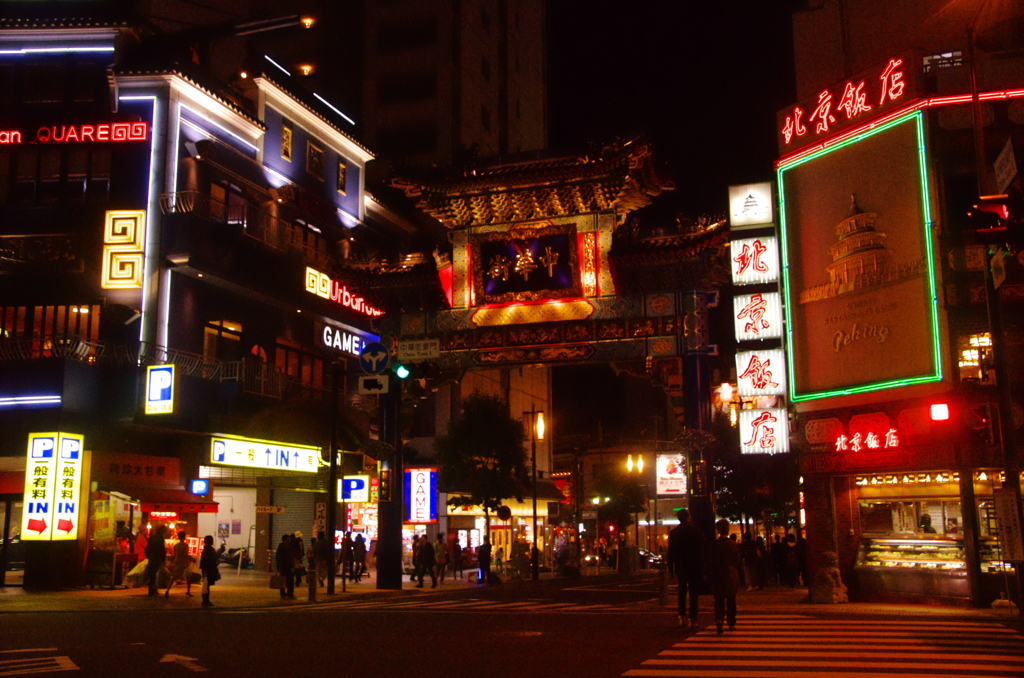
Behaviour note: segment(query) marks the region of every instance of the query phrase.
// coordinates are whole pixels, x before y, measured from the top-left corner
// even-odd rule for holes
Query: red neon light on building
[[[90,125],[80,125],[40,127],[37,131],[36,138],[37,143],[113,142],[145,141],[148,137],[148,124],[144,122],[119,122]]]

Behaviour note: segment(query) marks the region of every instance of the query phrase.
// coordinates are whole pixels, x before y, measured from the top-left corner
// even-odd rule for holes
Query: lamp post
[[[532,572],[532,580],[539,580],[538,524],[537,519],[537,482],[538,478],[536,452],[538,440],[544,441],[545,429],[544,412],[535,410],[535,405],[531,405],[530,416],[531,452],[532,479],[533,483],[532,494],[532,514],[533,544],[531,556]]]
[[[631,454],[627,456],[627,471],[631,473],[634,472],[634,467],[636,473],[642,476],[644,465],[643,456],[638,454],[634,465],[633,457]],[[638,511],[634,513],[635,535],[635,544],[638,549],[640,545],[639,534],[639,526]],[[649,535],[649,525],[648,527],[648,537]]]

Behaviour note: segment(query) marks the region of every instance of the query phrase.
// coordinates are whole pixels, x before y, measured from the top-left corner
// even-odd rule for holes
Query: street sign
[[[365,373],[371,375],[375,375],[380,374],[387,369],[390,363],[390,355],[386,347],[381,342],[370,342],[365,345],[360,352],[359,357],[360,366]]]
[[[398,361],[405,362],[411,363],[438,359],[440,355],[440,339],[420,339],[418,340],[399,340],[398,345]]]
[[[360,376],[358,382],[358,394],[369,395],[386,394],[389,390],[389,379],[387,375],[381,375],[371,376]]]
[[[266,506],[256,505],[256,513],[280,514],[285,512],[285,506]]]

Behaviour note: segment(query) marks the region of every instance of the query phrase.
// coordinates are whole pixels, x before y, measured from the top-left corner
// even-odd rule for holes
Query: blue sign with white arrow
[[[361,350],[359,356],[359,363],[364,372],[371,375],[375,375],[380,374],[386,370],[390,363],[390,355],[386,347],[381,342],[368,342]]]

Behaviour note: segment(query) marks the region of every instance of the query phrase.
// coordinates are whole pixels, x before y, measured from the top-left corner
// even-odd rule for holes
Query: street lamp
[[[537,483],[538,475],[537,471],[536,444],[538,440],[543,441],[545,433],[545,423],[543,411],[536,411],[535,406],[531,405],[530,416],[531,451],[531,462],[533,479],[532,506],[533,542],[531,557],[533,580],[539,580],[539,561],[538,538],[537,507]]]
[[[635,463],[631,454],[627,456],[626,468],[629,473],[635,472],[642,476],[644,468],[644,463],[643,456],[638,454]],[[654,551],[657,547],[656,541],[657,537],[655,531],[655,543],[653,548],[651,544],[651,527],[648,521],[647,532],[648,549]],[[657,512],[657,494],[654,495],[654,520],[655,530],[657,530],[658,515]],[[639,523],[638,516],[635,520],[636,525],[635,534],[636,546],[640,547],[639,536]],[[642,482],[639,485],[645,489],[646,498],[650,501],[650,484]]]

